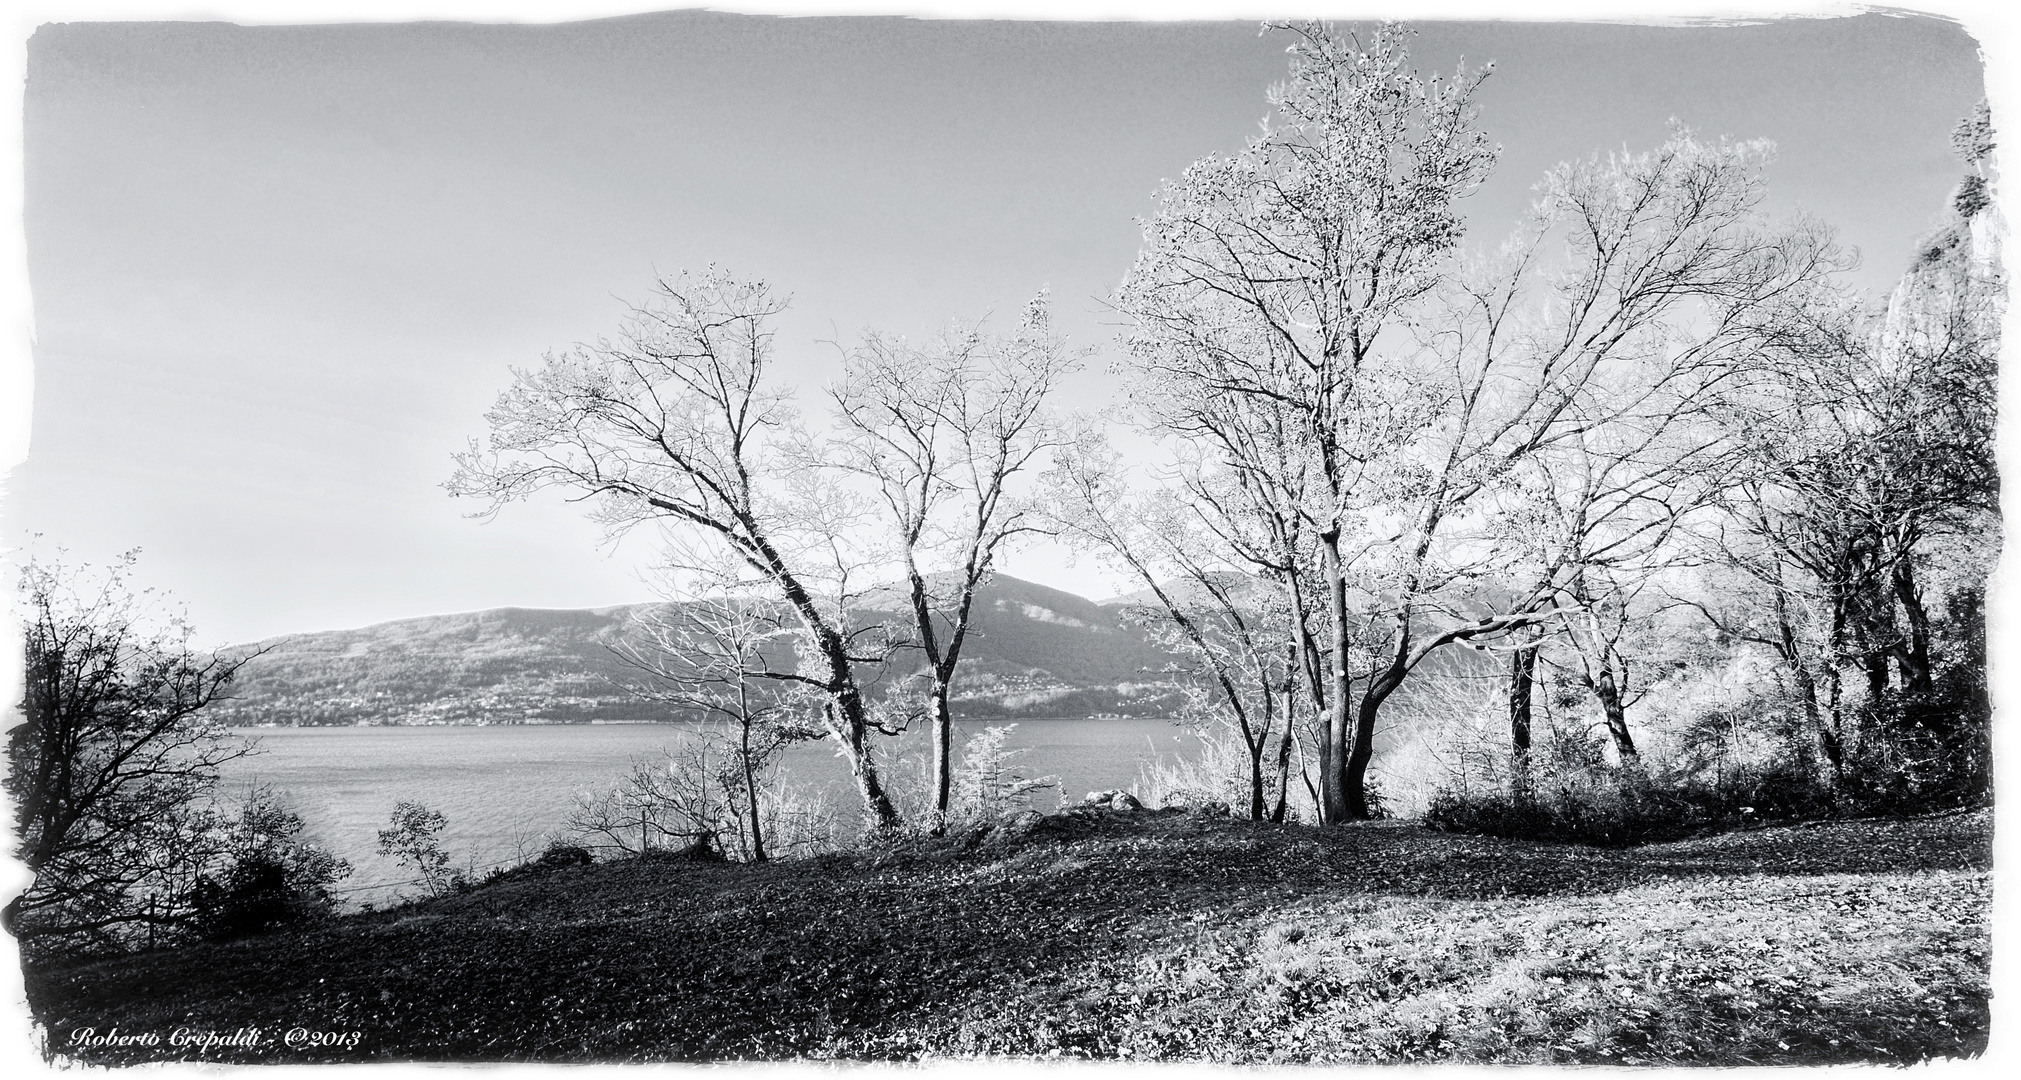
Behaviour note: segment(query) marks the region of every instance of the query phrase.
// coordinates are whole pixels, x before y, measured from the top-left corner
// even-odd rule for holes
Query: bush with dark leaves
[[[1424,825],[1444,831],[1605,846],[1624,846],[1680,838],[1723,827],[1743,824],[1757,816],[1755,808],[1735,804],[1711,788],[1689,784],[1661,785],[1631,776],[1608,776],[1562,785],[1522,800],[1503,792],[1477,792],[1449,789],[1434,796],[1424,816]]]

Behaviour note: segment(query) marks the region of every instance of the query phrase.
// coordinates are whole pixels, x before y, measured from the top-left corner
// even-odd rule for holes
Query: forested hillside
[[[328,725],[446,723],[569,723],[671,719],[678,710],[633,692],[653,681],[613,650],[673,606],[641,604],[583,610],[498,609],[400,620],[357,629],[288,635],[260,643],[263,653],[246,665],[217,715],[231,724]],[[1123,610],[1011,577],[997,576],[981,593],[955,698],[956,714],[965,718],[1157,715],[1177,708],[1169,677],[1157,671],[1170,663],[1122,614]],[[885,689],[917,666],[917,651],[900,648],[872,684]],[[904,599],[895,593],[866,598],[864,619],[894,616]]]

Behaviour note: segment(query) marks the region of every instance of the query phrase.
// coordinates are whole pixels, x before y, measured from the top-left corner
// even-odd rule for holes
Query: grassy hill
[[[1428,1062],[1757,1065],[1910,1061],[1981,1053],[1988,1041],[1990,811],[1906,820],[1846,821],[1763,829],[1622,851],[1446,835],[1397,821],[1328,829],[1254,824],[1176,812],[1076,811],[933,840],[764,866],[641,860],[516,876],[466,893],[242,940],[27,969],[27,996],[55,1051],[90,1062],[615,1061],[819,1058],[906,1060],[975,1056],[1279,1063]],[[240,1036],[247,1045],[170,1045],[176,1031]],[[90,1045],[86,1032],[157,1036],[157,1044]]]
[[[218,718],[233,724],[479,723],[570,722],[667,719],[665,707],[639,699],[625,688],[642,680],[609,649],[666,605],[643,604],[583,610],[502,609],[401,620],[358,629],[289,635],[259,643],[265,651],[242,669],[231,699],[217,706]],[[968,718],[1083,717],[1097,713],[1161,716],[1176,700],[1154,670],[1168,662],[1118,611],[1068,593],[1000,575],[980,593],[957,690],[957,714]],[[868,614],[904,618],[901,596],[874,598]],[[885,686],[918,662],[915,654],[902,654],[881,679]]]

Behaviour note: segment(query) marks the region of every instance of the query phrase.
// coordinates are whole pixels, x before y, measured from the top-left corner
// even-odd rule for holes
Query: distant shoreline
[[[263,731],[283,729],[423,728],[659,726],[694,725],[703,721],[688,719],[650,720],[644,719],[601,719],[567,720],[531,719],[527,720],[412,722],[382,722],[370,721],[316,724],[272,723],[253,724],[237,723],[228,724],[226,729],[234,731]],[[1031,722],[1054,723],[1079,723],[1124,720],[1169,720],[1175,724],[1181,723],[1176,718],[1156,715],[1096,714],[1077,716],[1037,716],[1023,715],[955,716],[957,724],[1013,724]]]

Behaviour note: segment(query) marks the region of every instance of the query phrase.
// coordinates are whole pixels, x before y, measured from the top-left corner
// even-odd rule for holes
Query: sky
[[[1284,75],[1283,40],[1259,36],[1254,19],[1161,23],[805,18],[678,12],[586,21],[235,26],[225,22],[77,22],[44,24],[26,39],[23,223],[33,330],[31,406],[16,410],[27,453],[0,488],[0,542],[99,563],[139,546],[138,579],[183,599],[204,640],[220,643],[494,606],[583,607],[651,599],[638,571],[653,555],[642,538],[613,545],[560,498],[539,498],[481,522],[439,486],[515,366],[610,331],[659,274],[714,264],[767,279],[793,299],[777,335],[779,376],[811,393],[835,374],[839,350],[867,327],[920,338],[962,319],[1008,328],[1025,300],[1044,287],[1073,342],[1099,350],[1066,399],[1085,409],[1114,399],[1117,321],[1104,304],[1133,258],[1158,185],[1204,154],[1235,151],[1258,129],[1267,86]],[[1865,257],[1855,282],[1876,295],[1890,286],[1960,175],[1947,134],[1986,92],[1976,42],[1955,21],[1872,14],[1723,25],[1419,22],[1413,57],[1427,71],[1491,62],[1480,122],[1504,150],[1492,181],[1468,202],[1470,244],[1505,236],[1546,168],[1597,151],[1655,146],[1673,118],[1708,134],[1775,140],[1771,209],[1817,215]],[[1093,597],[1128,590],[1091,561],[1039,546],[1006,559],[1003,571]]]

